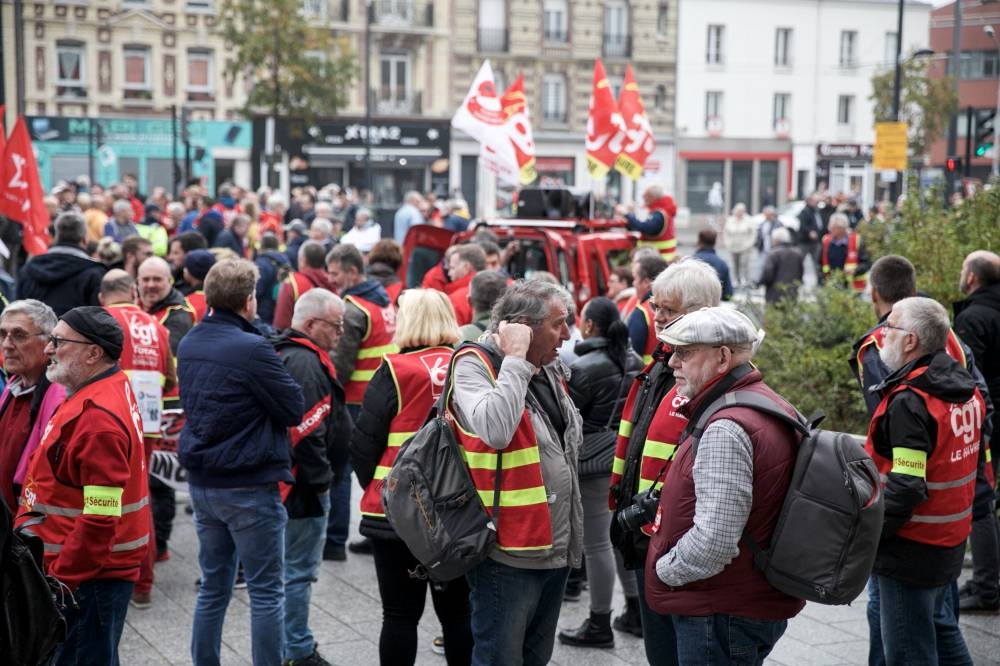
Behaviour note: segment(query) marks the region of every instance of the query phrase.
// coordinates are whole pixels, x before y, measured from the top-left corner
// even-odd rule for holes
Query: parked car
[[[799,221],[798,216],[805,205],[805,201],[801,200],[790,201],[777,209],[778,218],[785,227],[796,233],[798,232],[799,226]],[[752,216],[754,222],[758,229],[765,219],[763,213]]]

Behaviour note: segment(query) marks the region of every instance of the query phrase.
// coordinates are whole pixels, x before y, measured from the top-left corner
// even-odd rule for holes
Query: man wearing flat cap
[[[666,477],[646,561],[645,590],[647,603],[657,612],[673,616],[679,663],[762,663],[787,626],[787,620],[803,609],[804,602],[776,590],[753,565],[753,554],[740,541],[745,529],[758,543],[769,543],[791,478],[799,441],[796,431],[775,417],[746,407],[724,407],[710,418],[696,450],[690,436],[683,440]],[[705,409],[723,395],[737,390],[762,395],[795,417],[795,409],[763,382],[760,372],[749,363],[762,336],[748,318],[734,309],[713,307],[687,314],[662,331],[659,338],[674,349],[669,363],[680,393],[690,400],[678,410],[695,423]]]
[[[149,545],[148,494],[141,415],[128,378],[117,363],[124,344],[124,333],[113,317],[101,307],[87,306],[72,309],[63,315],[52,331],[45,349],[50,361],[46,374],[49,380],[65,386],[68,397],[49,421],[36,454],[31,460],[22,493],[17,525],[25,525],[44,542],[45,570],[73,592],[76,604],[67,606],[67,637],[56,659],[56,664],[118,663],[117,651],[131,594]],[[44,521],[35,523],[32,511],[46,515]]]

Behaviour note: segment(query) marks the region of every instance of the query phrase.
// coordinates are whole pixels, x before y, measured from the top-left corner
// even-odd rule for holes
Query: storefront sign
[[[817,146],[817,155],[822,158],[831,159],[845,159],[871,161],[873,154],[873,146],[870,144],[852,144],[822,143]]]
[[[437,149],[440,155],[447,155],[450,139],[450,128],[447,121],[376,121],[367,127],[363,120],[349,120],[342,122],[323,122],[307,127],[303,133],[302,127],[279,123],[276,139],[288,152],[294,154],[303,146],[334,147],[365,149],[367,136],[371,134],[371,147],[380,149],[407,148]]]

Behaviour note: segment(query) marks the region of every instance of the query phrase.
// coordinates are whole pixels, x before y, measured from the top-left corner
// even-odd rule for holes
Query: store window
[[[124,73],[123,80],[124,98],[134,100],[152,100],[152,89],[150,67],[150,49],[146,46],[126,46],[123,55]]]
[[[776,206],[778,201],[777,195],[778,191],[778,174],[779,162],[772,160],[759,161],[758,180],[758,197],[759,207],[762,208],[769,205]]]
[[[724,162],[720,160],[716,161],[699,161],[687,161],[687,174],[686,197],[687,204],[692,213],[708,213],[713,212],[708,203],[708,196],[713,184],[717,182],[722,183],[724,178]]]

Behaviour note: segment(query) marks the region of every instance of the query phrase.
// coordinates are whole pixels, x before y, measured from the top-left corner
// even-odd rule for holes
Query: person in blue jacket
[[[237,558],[244,568],[251,602],[251,643],[254,664],[282,664],[284,657],[284,531],[288,519],[279,488],[280,483],[292,483],[289,428],[299,424],[305,411],[303,394],[270,344],[250,322],[256,317],[257,268],[248,260],[229,260],[216,263],[205,277],[204,291],[211,313],[181,341],[177,356],[180,397],[187,419],[179,440],[179,461],[187,469],[199,549],[202,582],[195,606],[191,651],[194,664],[219,663],[223,623],[237,570]]]

